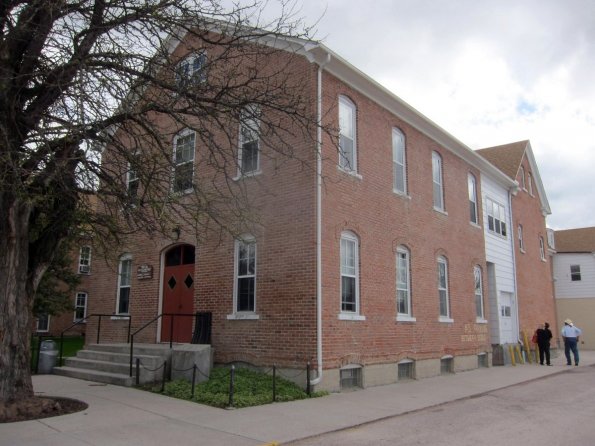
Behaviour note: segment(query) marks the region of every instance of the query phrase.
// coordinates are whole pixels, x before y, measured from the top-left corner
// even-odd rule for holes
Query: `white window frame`
[[[87,292],[77,292],[75,296],[74,314],[73,318],[73,322],[77,322],[82,321],[86,318],[87,314],[87,310],[88,294]],[[83,316],[82,318],[78,318],[77,316],[77,312],[81,307],[83,312]],[[84,304],[82,305],[79,304],[79,298],[82,298],[84,295]]]
[[[138,192],[140,183],[140,179],[138,175],[137,169],[132,165],[134,164],[128,161],[128,169],[126,175],[126,188],[129,201],[133,205],[138,202]],[[133,157],[138,159],[138,154],[134,153]]]
[[[517,229],[518,235],[518,239],[519,247],[520,251],[524,253],[525,252],[524,241],[523,228],[522,224],[519,224]]]
[[[504,206],[488,197],[486,200],[486,207],[488,218],[488,231],[501,237],[507,238],[508,231],[507,229],[506,214],[506,210]]]
[[[177,64],[175,75],[178,88],[185,88],[189,86],[196,85],[206,82],[206,71],[207,57],[205,51],[198,51],[188,55]]]
[[[445,256],[437,256],[437,284],[439,300],[439,322],[453,322],[451,315],[449,297],[448,268],[448,262]],[[446,308],[445,315],[442,311],[443,306]],[[441,268],[442,266],[445,274],[441,274]]]
[[[172,190],[174,193],[183,194],[191,192],[194,188],[194,167],[196,147],[196,132],[189,129],[185,129],[176,135],[174,139],[172,160],[173,164],[173,173]],[[176,178],[178,168],[190,164],[192,165],[191,181],[191,186],[182,190],[178,190]],[[193,142],[191,152],[191,159],[178,161],[178,143],[180,139],[185,138],[191,136]]]
[[[477,180],[473,174],[469,173],[468,176],[468,185],[470,220],[471,223],[477,225],[479,224],[478,203],[477,184]]]
[[[538,237],[539,241],[540,257],[542,261],[546,262],[545,245],[544,238],[541,236]]]
[[[245,235],[234,241],[234,273],[233,296],[233,313],[227,316],[228,319],[259,319],[259,315],[256,314],[257,302],[257,269],[258,255],[256,238],[250,235]],[[253,308],[246,310],[238,310],[239,300],[239,284],[240,280],[253,278]],[[249,265],[251,255],[253,260],[253,269],[251,272],[247,266],[245,274],[240,274],[240,263],[243,259],[240,258],[241,246],[248,246],[248,256],[247,260]]]
[[[406,139],[404,133],[397,128],[392,128],[392,142],[393,164],[393,191],[398,194],[407,195],[407,180],[406,157]],[[403,184],[399,185],[397,180],[399,177],[399,172]]]
[[[533,185],[533,178],[531,173],[529,171],[528,176],[527,182],[528,184],[528,192],[530,196],[534,196]]]
[[[237,177],[246,176],[252,176],[261,173],[260,166],[260,111],[258,106],[254,105],[247,107],[242,111],[240,119],[238,158],[238,170]],[[256,142],[256,166],[250,170],[246,170],[244,164],[244,148],[246,144],[253,143],[251,142]],[[249,140],[245,136],[252,136]]]
[[[521,188],[526,191],[527,190],[526,186],[525,171],[524,167],[522,166],[520,166],[519,173],[521,183],[520,184]]]
[[[357,108],[355,104],[345,96],[339,96],[339,108],[338,112],[339,118],[339,168],[349,173],[357,174],[358,170],[357,159],[358,161],[357,144]],[[350,159],[345,155],[341,143],[342,138],[349,139],[352,143],[352,155]],[[346,111],[351,112],[351,116],[343,116]],[[341,125],[342,122],[348,125]],[[352,134],[348,134],[350,129]]]
[[[340,246],[340,308],[339,319],[350,320],[364,320],[365,318],[360,314],[360,310],[359,255],[359,238],[352,232],[346,231],[341,233]],[[354,301],[355,310],[350,310],[344,309],[344,304],[353,304],[350,302],[344,302],[343,297],[343,277],[354,279]],[[346,249],[348,245],[352,247],[353,258],[348,260]]]
[[[409,321],[413,322],[416,320],[413,316],[412,311],[411,286],[410,273],[410,252],[405,246],[400,246],[397,248],[396,259],[396,295],[397,317],[397,321]],[[401,301],[404,301],[406,311],[402,313],[400,306]],[[404,295],[404,300],[399,298]]]
[[[130,313],[131,282],[132,282],[132,254],[125,254],[120,257],[118,268],[118,276],[117,287],[116,304],[115,315],[129,315]],[[128,295],[127,312],[120,312],[120,300],[123,289],[128,289]],[[129,266],[128,270],[129,274],[129,277],[127,277],[127,283],[123,281],[123,271],[125,263]]]
[[[476,322],[486,322],[485,317],[484,307],[483,290],[483,283],[482,270],[480,266],[476,265],[473,270],[474,278],[474,291],[476,314]]]
[[[44,329],[40,329],[39,322],[44,319],[42,319],[39,317],[37,318],[36,323],[36,332],[44,333],[49,332],[50,328],[50,320],[51,316],[49,314],[46,314],[41,316],[46,316],[47,324],[45,328]]]
[[[581,265],[571,264],[570,267],[570,274],[571,280],[572,282],[577,281],[582,281],[581,272]]]
[[[437,152],[435,150],[432,154],[432,171],[433,193],[433,205],[434,209],[441,212],[445,212],[444,196],[443,173],[443,163],[441,155]]]
[[[85,245],[80,247],[79,253],[78,274],[90,274],[91,270],[91,246]]]

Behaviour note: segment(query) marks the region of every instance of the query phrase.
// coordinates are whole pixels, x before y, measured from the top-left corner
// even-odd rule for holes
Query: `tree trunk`
[[[30,344],[32,327],[31,320],[34,291],[30,285],[28,240],[30,205],[17,198],[6,196],[10,194],[0,192],[0,402],[24,398],[34,396],[30,368]]]

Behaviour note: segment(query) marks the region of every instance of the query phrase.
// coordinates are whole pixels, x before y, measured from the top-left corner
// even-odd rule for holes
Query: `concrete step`
[[[89,381],[105,383],[129,387],[133,386],[135,381],[134,377],[129,377],[128,374],[113,373],[102,371],[83,369],[65,366],[54,368],[54,373],[58,375],[81,379]]]
[[[134,355],[142,355],[165,356],[170,354],[169,344],[141,344],[134,344]],[[90,344],[85,347],[85,350],[109,352],[124,354],[130,355],[130,344]]]
[[[90,350],[82,350],[78,352],[76,357],[81,359],[111,362],[119,364],[129,364],[130,358],[129,352],[125,353],[117,353],[108,351]],[[157,367],[163,363],[164,359],[160,356],[140,355],[135,352],[133,359],[134,358],[139,358],[145,367],[153,368]]]

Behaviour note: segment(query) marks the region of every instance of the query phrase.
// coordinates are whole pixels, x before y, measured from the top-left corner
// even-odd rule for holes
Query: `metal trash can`
[[[56,342],[52,340],[46,340],[42,342],[40,348],[39,355],[38,374],[50,374],[52,373],[57,361],[58,353]]]

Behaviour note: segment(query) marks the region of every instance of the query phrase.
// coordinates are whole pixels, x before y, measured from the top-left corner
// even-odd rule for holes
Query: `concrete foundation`
[[[196,383],[208,380],[212,366],[212,354],[210,345],[192,344],[181,344],[179,345],[174,345],[171,355],[171,376],[172,380],[180,379],[184,379],[188,381],[192,381],[193,371],[193,365],[197,365],[196,378]]]

